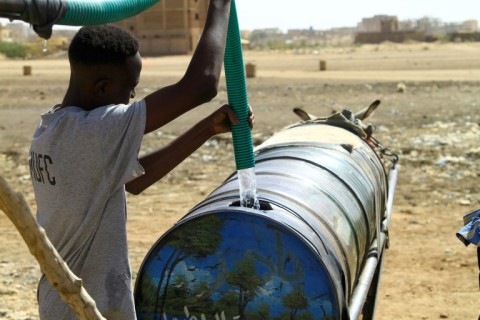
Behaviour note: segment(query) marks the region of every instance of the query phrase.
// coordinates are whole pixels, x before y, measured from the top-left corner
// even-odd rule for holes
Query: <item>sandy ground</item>
[[[383,103],[370,121],[377,126],[376,138],[400,155],[400,172],[390,233],[390,247],[386,252],[378,298],[377,319],[477,319],[480,315],[477,260],[472,246],[466,248],[456,238],[455,233],[462,225],[462,216],[480,207],[480,44],[392,44],[388,44],[325,49],[319,52],[245,52],[245,62],[256,63],[257,77],[248,79],[248,96],[256,114],[256,125],[253,131],[254,143],[258,144],[286,125],[298,120],[291,110],[296,106],[318,115],[326,115],[345,106],[357,111],[379,98]],[[68,64],[65,59],[46,59],[30,61],[0,60],[0,173],[14,189],[23,193],[35,212],[35,206],[27,164],[29,141],[40,113],[61,101],[68,81]],[[230,135],[223,135],[210,141],[161,181],[141,195],[128,197],[129,220],[128,225],[131,262],[134,275],[152,244],[193,206],[202,200],[235,169]],[[4,214],[0,214],[0,319],[37,319],[36,286],[40,273],[36,262],[11,223]],[[145,58],[143,75],[138,90],[139,99],[161,86],[177,81],[188,64],[189,56]],[[163,145],[203,116],[227,101],[224,82],[217,99],[144,138],[143,154]],[[23,65],[32,65],[33,75],[22,76]],[[319,59],[327,62],[327,72],[319,72]]]

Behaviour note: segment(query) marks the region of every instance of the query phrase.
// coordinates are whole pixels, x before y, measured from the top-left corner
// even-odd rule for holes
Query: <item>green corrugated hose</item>
[[[107,0],[101,1],[75,0],[66,0],[67,8],[64,16],[56,24],[72,25],[74,26],[89,25],[104,24],[122,20],[135,15],[147,9],[160,1],[161,0],[138,0],[134,1],[130,0],[118,1]]]
[[[247,95],[244,64],[243,59],[240,32],[236,10],[235,1],[232,0],[228,30],[224,62],[228,99],[229,104],[233,109],[239,121],[239,125],[232,125],[232,133],[234,148],[235,158],[237,170],[252,168],[255,164],[251,131],[248,120],[249,112],[249,107]]]

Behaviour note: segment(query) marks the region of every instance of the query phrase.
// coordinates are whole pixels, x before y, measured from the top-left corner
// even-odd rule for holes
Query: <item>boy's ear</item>
[[[94,91],[96,95],[104,95],[107,91],[109,83],[109,80],[105,78],[98,80],[95,83],[94,87]]]

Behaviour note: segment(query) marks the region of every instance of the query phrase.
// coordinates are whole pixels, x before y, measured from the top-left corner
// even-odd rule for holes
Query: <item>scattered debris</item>
[[[407,87],[405,83],[402,82],[397,84],[396,91],[400,93],[405,93],[407,89]]]

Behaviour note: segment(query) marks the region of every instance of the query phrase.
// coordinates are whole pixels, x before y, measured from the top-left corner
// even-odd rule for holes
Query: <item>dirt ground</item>
[[[304,50],[293,52],[245,52],[245,61],[256,64],[257,77],[248,79],[248,96],[256,115],[256,125],[253,131],[254,145],[258,144],[286,125],[298,120],[291,110],[295,107],[302,107],[311,113],[324,116],[345,106],[355,111],[368,105],[377,98],[383,102],[371,120],[377,127],[376,138],[400,155],[400,170],[390,234],[390,247],[386,252],[378,298],[377,319],[477,319],[480,313],[477,260],[473,246],[465,247],[454,234],[463,225],[462,216],[480,207],[480,43],[450,44],[386,44],[342,48],[330,48],[315,52]],[[0,173],[14,189],[23,193],[35,213],[35,206],[27,163],[29,142],[39,115],[53,105],[61,101],[68,82],[68,64],[65,58],[47,58],[33,61],[12,61],[0,58]],[[159,237],[235,170],[231,140],[229,135],[223,135],[211,140],[161,181],[139,196],[128,196],[128,226],[131,263],[135,275],[148,250]],[[36,286],[41,272],[13,225],[4,214],[0,214],[0,319],[37,319]],[[189,56],[145,58],[142,78],[137,92],[140,99],[159,87],[177,81],[188,64]],[[145,137],[142,154],[159,148],[213,109],[227,101],[224,82],[217,97],[212,102]],[[22,68],[27,65],[32,66],[32,76],[23,76]],[[319,72],[319,60],[326,60],[327,71]]]

